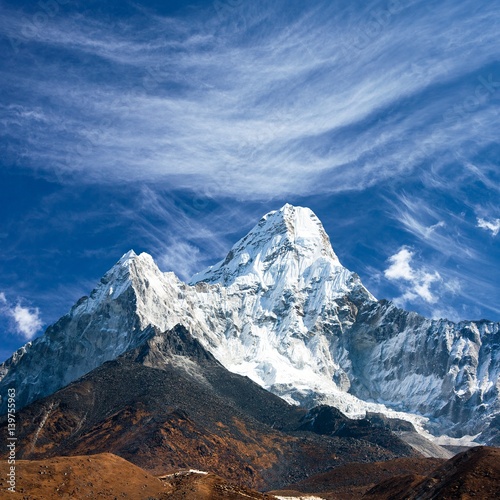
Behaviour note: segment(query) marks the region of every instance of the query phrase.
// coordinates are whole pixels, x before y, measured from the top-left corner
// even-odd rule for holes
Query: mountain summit
[[[305,277],[312,267],[319,268],[323,267],[340,268],[341,265],[331,246],[329,238],[318,218],[310,209],[287,204],[279,210],[268,213],[260,221],[248,234],[234,245],[224,260],[193,277],[191,282],[220,283],[227,287],[235,282],[252,281],[259,282],[264,286],[272,284],[285,273],[290,274],[289,279],[297,280]]]
[[[26,345],[0,366],[1,411],[6,412],[6,388],[15,386],[19,408],[51,393],[97,367],[142,344],[153,327],[164,333],[178,324],[184,325],[206,350],[231,371],[245,376],[291,403],[310,407],[316,404],[330,404],[353,416],[363,416],[367,411],[405,418],[437,435],[445,433],[456,437],[481,435],[476,440],[493,444],[499,441],[500,399],[500,324],[486,321],[453,323],[445,320],[431,320],[395,307],[391,302],[376,299],[362,284],[359,276],[341,265],[319,220],[310,209],[286,205],[279,210],[268,213],[244,238],[237,242],[222,261],[194,276],[190,284],[183,283],[172,273],[162,273],[150,255],[128,252],[104,276],[89,296],[81,298],[67,315],[48,328],[43,336]]]

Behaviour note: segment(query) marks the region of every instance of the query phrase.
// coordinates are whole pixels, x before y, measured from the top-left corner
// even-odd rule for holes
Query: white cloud
[[[489,221],[483,218],[478,218],[477,221],[477,227],[487,230],[487,231],[491,231],[492,235],[493,236],[497,236],[500,231],[500,219],[493,219],[489,220]]]
[[[435,303],[438,298],[431,289],[434,284],[443,282],[439,272],[428,272],[424,267],[416,268],[412,265],[412,261],[414,254],[407,247],[402,247],[400,250],[389,258],[390,265],[384,272],[385,277],[390,280],[399,282],[400,289],[405,293],[394,302],[402,304],[420,299],[428,303]]]
[[[18,303],[15,306],[9,303],[4,292],[0,292],[0,314],[12,321],[14,331],[26,340],[31,340],[41,329],[43,325],[40,315],[40,310],[37,308],[25,307]]]
[[[40,312],[38,308],[29,308],[23,307],[18,304],[12,311],[12,315],[16,323],[18,333],[24,336],[24,338],[28,340],[32,339],[41,328],[42,326],[42,321],[40,317]]]
[[[414,271],[411,267],[410,264],[413,254],[408,249],[404,247],[400,249],[401,250],[389,258],[391,265],[384,273],[387,279],[393,280],[402,279],[408,281],[412,281],[414,278]]]
[[[442,228],[446,227],[446,223],[443,221],[439,221],[439,222],[433,225],[429,226],[426,230],[427,237],[430,237],[433,232],[440,228]]]
[[[450,2],[410,12],[419,2],[402,3],[393,11],[381,3],[376,9],[356,12],[323,3],[299,11],[290,20],[280,8],[243,2],[220,18],[213,9],[186,20],[163,18],[146,13],[129,26],[124,22],[112,27],[82,15],[73,18],[63,12],[47,21],[32,40],[44,46],[72,51],[77,59],[97,57],[101,64],[68,68],[55,59],[39,66],[41,74],[31,80],[23,69],[23,50],[19,51],[16,67],[3,74],[0,90],[14,88],[31,96],[23,105],[4,109],[2,124],[14,141],[23,140],[23,147],[13,154],[64,179],[79,175],[82,182],[162,182],[208,194],[252,199],[364,188],[411,171],[425,158],[446,162],[466,141],[470,152],[495,140],[492,124],[496,117],[495,107],[475,106],[459,119],[442,124],[443,115],[474,92],[466,86],[455,93],[425,93],[427,89],[468,74],[492,62],[500,39],[499,30],[492,30],[489,7],[471,10],[469,1],[459,5]],[[22,32],[24,20],[15,11],[5,11],[0,29],[8,37]],[[103,60],[112,67],[118,81],[101,83]],[[383,108],[401,110],[393,116],[376,117]],[[399,109],[400,102],[418,101],[418,107]],[[373,31],[379,8],[383,11],[381,26]],[[231,32],[232,17],[245,20]],[[58,104],[49,108],[41,104],[50,101]],[[263,28],[273,18],[272,30]]]
[[[172,272],[180,279],[185,282],[201,267],[199,262],[203,257],[199,249],[194,245],[186,241],[183,241],[176,237],[169,237],[168,240],[160,243],[157,248],[150,252],[162,272]],[[150,233],[147,237],[152,241],[156,238]]]
[[[167,271],[172,271],[182,279],[186,280],[193,275],[200,258],[200,250],[195,246],[177,238],[172,238],[168,245],[164,245],[163,251],[159,257],[158,263],[161,268]]]

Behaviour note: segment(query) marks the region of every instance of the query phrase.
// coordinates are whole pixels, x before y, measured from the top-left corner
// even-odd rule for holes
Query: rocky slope
[[[498,437],[500,345],[499,324],[485,321],[454,323],[444,320],[434,321],[399,309],[389,302],[376,300],[362,284],[358,276],[341,265],[319,220],[309,209],[285,205],[282,209],[268,214],[241,240],[235,244],[224,260],[193,277],[191,285],[184,284],[172,273],[162,273],[149,255],[129,252],[106,274],[91,295],[82,299],[40,338],[22,348],[0,367],[1,410],[5,412],[5,395],[8,387],[16,387],[19,407],[51,393],[105,362],[141,344],[150,325],[164,332],[180,322],[197,336],[203,346],[230,370],[248,377],[288,401],[309,407],[323,403],[334,405],[351,416],[362,416],[367,410],[407,418],[438,435],[444,433],[456,436],[482,434],[477,441],[490,442]]]
[[[0,498],[31,500],[52,500],[55,498],[88,499],[131,500],[143,499],[156,500],[178,499],[205,500],[267,500],[273,500],[270,496],[228,482],[214,475],[201,471],[180,471],[160,477],[156,477],[121,458],[109,453],[104,453],[86,456],[58,457],[49,459],[17,462],[16,491],[5,493],[5,477],[7,477],[8,463],[0,460]]]
[[[349,464],[335,468],[328,472],[312,476],[298,483],[289,485],[286,489],[271,492],[280,496],[298,496],[307,494],[326,500],[353,500],[357,499],[376,500],[421,500],[428,499],[443,500],[468,499],[475,498],[487,500],[500,497],[500,449],[488,447],[475,447],[448,460],[436,459],[404,458],[382,462]]]
[[[500,450],[496,448],[482,447],[476,447],[459,454],[423,477],[414,471],[410,474],[391,478],[380,483],[368,491],[363,498],[385,500],[397,500],[403,498],[410,500],[445,500],[477,498],[486,499],[500,498]]]
[[[433,473],[437,468],[445,463],[445,459],[425,458],[401,458],[382,462],[362,463],[352,463],[340,466],[324,473],[314,475],[298,483],[288,485],[284,490],[272,492],[279,496],[296,496],[308,494],[326,500],[353,500],[362,498],[365,493],[379,484],[392,479],[399,484],[399,478],[412,474],[424,478]],[[400,500],[406,497],[402,496],[394,500]]]
[[[182,468],[210,471],[226,479],[260,489],[276,488],[285,484],[351,461],[372,461],[419,455],[388,430],[379,428],[366,421],[360,426],[335,410],[330,421],[339,420],[343,428],[325,431],[308,426],[314,418],[304,409],[290,405],[245,377],[229,372],[182,326],[178,326],[164,334],[150,328],[144,343],[112,361],[107,362],[79,380],[50,396],[29,405],[18,413],[17,446],[18,459],[41,459],[56,456],[111,452],[157,475]],[[0,426],[0,438],[6,443],[7,427],[5,420]]]

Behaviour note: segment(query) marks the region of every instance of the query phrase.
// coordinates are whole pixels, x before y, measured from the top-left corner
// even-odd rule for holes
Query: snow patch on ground
[[[293,496],[282,496],[274,495],[276,499],[281,500],[325,500],[324,498],[315,496],[299,496],[301,497]]]
[[[469,447],[480,446],[480,444],[474,440],[480,436],[480,433],[475,435],[465,435],[459,438],[453,438],[446,435],[442,435],[437,437],[429,435],[433,441],[437,444],[441,446],[464,446]]]
[[[189,473],[194,474],[204,475],[208,475],[208,472],[194,469],[190,469],[189,472]]]

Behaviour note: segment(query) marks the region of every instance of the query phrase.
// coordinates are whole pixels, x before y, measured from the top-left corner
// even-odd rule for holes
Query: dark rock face
[[[274,488],[346,462],[384,460],[400,456],[405,445],[394,436],[394,442],[376,443],[357,436],[355,431],[348,437],[319,434],[299,429],[304,422],[305,410],[288,404],[248,379],[229,372],[191,336],[184,327],[179,326],[163,334],[151,329],[144,343],[112,361],[107,362],[84,377],[52,395],[30,405],[19,413],[18,445],[19,459],[38,459],[56,456],[111,452],[141,467],[158,474],[170,469],[193,468],[214,472],[225,478],[259,488]],[[323,408],[322,413],[333,415],[348,424],[349,420],[334,409]],[[4,421],[0,428],[0,435],[4,438],[7,429]],[[415,452],[405,448],[402,455],[415,457]]]
[[[384,428],[388,429],[392,431],[401,432],[416,432],[415,428],[412,423],[401,419],[395,418],[388,418],[384,415],[380,413],[367,412],[366,417],[371,423],[375,427]]]
[[[16,389],[16,404],[19,409],[32,401],[52,393],[109,360],[114,359],[125,351],[142,342],[148,335],[141,326],[138,317],[133,311],[136,298],[131,288],[114,300],[107,300],[99,307],[88,312],[82,312],[88,299],[81,298],[70,312],[48,328],[43,336],[36,339],[19,350],[0,367],[0,414],[5,413],[7,388],[12,387]]]
[[[491,446],[500,447],[500,415],[497,415],[493,418],[492,418],[486,430],[482,433],[483,439],[491,445]]]
[[[366,492],[378,484],[391,478],[409,475],[414,475],[423,479],[444,463],[444,459],[426,458],[401,458],[382,462],[362,463],[351,463],[334,468],[326,472],[311,476],[306,479],[294,484],[290,484],[281,491],[273,492],[277,495],[288,496],[293,492],[294,496],[301,496],[312,495],[320,498],[350,500],[361,499]],[[398,496],[393,500],[402,500],[405,496]]]
[[[345,426],[349,419],[337,409],[332,407],[323,405],[324,406],[319,406],[312,409],[302,418],[301,425],[299,426],[299,430],[307,430],[324,435],[335,435],[335,433]]]
[[[318,406],[309,411],[301,421],[300,430],[309,430],[318,434],[346,438],[350,438],[361,439],[374,444],[397,451],[400,456],[410,456],[412,448],[408,445],[404,443],[391,432],[390,425],[397,427],[397,421],[393,424],[385,423],[381,426],[380,421],[375,424],[368,418],[357,420],[353,420],[348,418],[335,408],[327,406]]]

